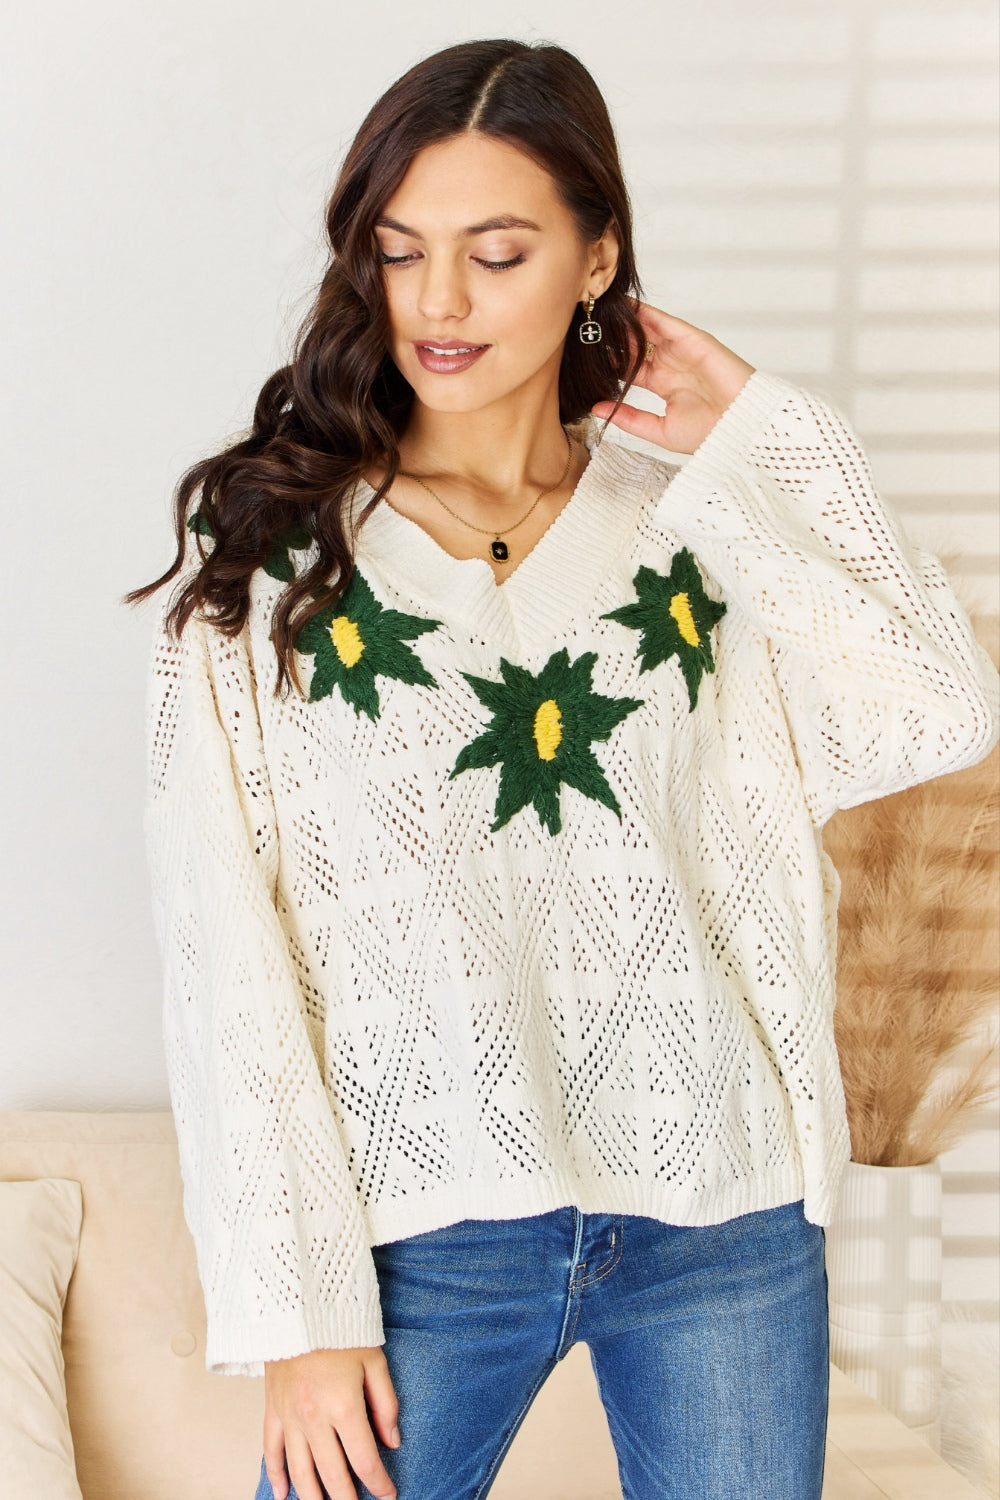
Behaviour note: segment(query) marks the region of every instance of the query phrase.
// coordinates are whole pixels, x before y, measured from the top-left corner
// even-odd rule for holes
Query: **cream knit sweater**
[[[604,439],[564,511],[500,587],[486,560],[458,561],[384,503],[361,528],[351,591],[298,639],[304,696],[277,697],[268,617],[283,583],[260,570],[247,629],[234,641],[195,621],[177,644],[159,632],[151,677],[148,843],[166,980],[165,1036],[187,1203],[209,1315],[208,1367],[257,1374],[263,1362],[319,1347],[377,1346],[384,1339],[371,1246],[467,1218],[523,1217],[566,1205],[700,1226],[802,1198],[810,1221],[829,1223],[850,1148],[832,1026],[837,876],[821,848],[820,829],[832,812],[974,762],[997,738],[996,676],[936,560],[911,544],[874,492],[866,459],[840,417],[810,395],[758,371],[682,469]]]

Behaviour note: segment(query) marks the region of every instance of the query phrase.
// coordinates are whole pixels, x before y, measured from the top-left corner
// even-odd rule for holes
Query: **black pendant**
[[[509,556],[509,551],[507,545],[502,540],[496,539],[491,544],[490,550],[493,558],[497,561],[504,562],[508,560]]]
[[[602,340],[602,329],[600,324],[595,321],[585,321],[579,327],[579,336],[582,342],[586,344],[594,344]]]

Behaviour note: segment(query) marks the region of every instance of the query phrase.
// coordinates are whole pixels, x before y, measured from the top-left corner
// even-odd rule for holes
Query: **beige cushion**
[[[81,1227],[82,1202],[79,1182],[49,1180],[0,1182],[0,1451],[5,1492],[14,1495],[46,1496],[46,1500],[81,1500],[68,1417],[61,1338],[64,1301],[76,1261]]]

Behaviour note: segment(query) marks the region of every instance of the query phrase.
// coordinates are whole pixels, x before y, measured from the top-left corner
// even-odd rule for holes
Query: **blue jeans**
[[[516,1220],[468,1220],[373,1248],[385,1331],[384,1353],[398,1399],[401,1447],[377,1449],[401,1500],[479,1500],[486,1496],[509,1446],[541,1385],[574,1343],[587,1342],[617,1456],[625,1500],[821,1500],[828,1404],[829,1352],[824,1230],[805,1219],[801,1201],[705,1227],[675,1226],[646,1216],[583,1214],[573,1206]],[[255,1500],[272,1500],[272,1487],[263,1473]],[[360,1498],[372,1500],[371,1492],[356,1480]]]

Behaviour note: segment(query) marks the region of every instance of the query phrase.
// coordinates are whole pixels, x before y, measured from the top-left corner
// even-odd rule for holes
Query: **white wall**
[[[341,153],[374,95],[415,58],[459,38],[495,33],[498,13],[486,3],[338,7],[315,0],[183,0],[148,8],[127,0],[51,1],[7,11],[0,121],[4,149],[2,282],[6,292],[3,488],[8,543],[3,547],[6,693],[2,755],[7,886],[2,908],[4,1044],[0,1052],[0,1106],[127,1107],[164,1104],[157,973],[140,836],[142,691],[151,614],[123,610],[119,595],[159,571],[169,554],[168,497],[180,470],[245,424],[260,383],[278,364],[320,268],[321,207]],[[834,397],[859,422],[883,486],[920,531],[955,551],[978,600],[996,609],[993,424],[995,415],[995,17],[990,1],[832,4],[647,5],[619,25],[597,1],[544,0],[503,13],[508,34],[553,37],[579,52],[601,81],[617,118],[634,195],[648,297],[711,329],[750,359]]]

